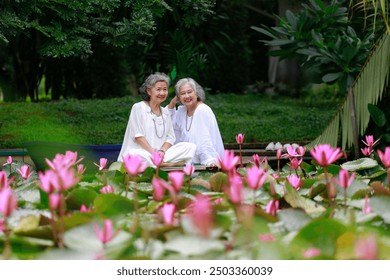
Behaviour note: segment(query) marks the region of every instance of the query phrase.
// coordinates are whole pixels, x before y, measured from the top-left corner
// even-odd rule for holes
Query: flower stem
[[[7,220],[5,217],[4,221],[3,228],[4,226],[3,231],[5,234],[5,238],[3,254],[3,260],[6,260],[10,258],[11,254],[11,244],[10,235],[11,231],[12,230],[8,229]]]
[[[240,167],[243,167],[242,156],[242,147],[243,146],[239,145],[240,157]]]

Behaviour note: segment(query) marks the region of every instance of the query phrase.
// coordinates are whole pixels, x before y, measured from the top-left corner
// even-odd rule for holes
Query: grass
[[[101,100],[65,100],[54,102],[26,103],[0,103],[0,148],[19,148],[27,141],[48,141],[68,143],[91,144],[117,144],[122,142],[132,104],[139,101],[140,97],[126,97]],[[240,132],[245,134],[245,142],[264,142],[279,141],[283,143],[298,141],[309,141],[315,139],[324,129],[339,106],[331,101],[309,101],[287,98],[275,98],[253,95],[221,94],[217,95],[209,95],[206,102],[213,110],[216,115],[224,143],[235,143],[235,135]]]

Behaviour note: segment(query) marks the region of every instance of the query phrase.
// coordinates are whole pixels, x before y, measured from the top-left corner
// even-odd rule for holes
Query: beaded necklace
[[[161,135],[158,134],[158,131],[156,121],[154,117],[153,120],[155,131],[156,136],[160,139],[164,136],[165,132],[165,122],[161,109],[160,105],[159,107],[159,112],[162,119],[163,125],[163,131]],[[148,104],[151,110],[152,115],[155,115],[156,117],[160,117],[159,116],[155,114],[150,106],[150,105],[149,101]]]

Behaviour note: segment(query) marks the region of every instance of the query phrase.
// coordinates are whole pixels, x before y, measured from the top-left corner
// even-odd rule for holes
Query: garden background
[[[109,259],[243,259],[389,259],[388,233],[390,148],[388,79],[390,60],[388,5],[386,1],[263,1],[235,1],[89,0],[85,1],[5,1],[0,19],[0,118],[0,148],[11,154],[11,149],[22,148],[28,141],[44,141],[83,144],[112,144],[121,143],[131,104],[139,100],[136,89],[148,74],[159,70],[168,74],[173,81],[190,75],[207,90],[207,102],[216,114],[224,142],[235,149],[221,160],[222,169],[217,172],[195,172],[188,166],[176,173],[152,168],[144,170],[130,157],[124,165],[98,160],[85,171],[78,154],[70,151],[47,159],[47,170],[38,170],[22,161],[4,157],[0,179],[1,246],[3,259],[26,259],[100,258]],[[272,141],[299,145],[280,151],[272,150],[273,162],[267,160],[268,154],[256,153],[243,167],[238,151],[246,145],[256,143],[265,144]]]

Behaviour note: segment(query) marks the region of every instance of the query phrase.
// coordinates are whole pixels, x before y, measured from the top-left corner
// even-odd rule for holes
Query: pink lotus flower
[[[242,145],[244,141],[245,134],[240,133],[236,135],[236,140],[237,144]]]
[[[277,211],[279,207],[279,201],[277,200],[273,200],[269,201],[269,202],[266,207],[266,213],[270,214],[274,216],[276,216]]]
[[[152,180],[152,184],[154,192],[153,191],[153,196],[154,200],[159,201],[161,201],[166,191],[166,185],[168,185],[166,181],[155,176],[154,176]]]
[[[100,189],[100,192],[104,194],[113,193],[115,192],[114,188],[110,185],[108,185],[104,186],[104,187]]]
[[[328,166],[338,160],[343,154],[344,153],[340,152],[340,148],[336,148],[336,149],[332,147],[328,144],[319,144],[321,145],[316,145],[310,152],[312,156],[315,160],[320,166],[324,167]]]
[[[301,163],[302,163],[303,159],[301,158],[299,161],[298,158],[295,157],[291,159],[290,162],[290,166],[291,168],[296,170],[297,169],[299,168]]]
[[[258,237],[260,241],[265,243],[272,242],[276,241],[277,239],[273,234],[269,233],[264,233],[266,234],[259,234]]]
[[[313,258],[318,256],[321,255],[321,250],[317,248],[311,247],[313,248],[310,248],[304,251],[302,254],[304,258]]]
[[[112,221],[108,219],[104,221],[102,230],[95,224],[93,224],[94,230],[99,240],[104,244],[105,244],[110,241],[114,237],[113,233],[113,229]]]
[[[151,156],[152,161],[157,168],[159,168],[161,165],[163,161],[164,155],[158,151],[154,151]]]
[[[82,175],[86,170],[86,166],[85,168],[83,164],[78,164],[77,167],[77,173],[78,175]]]
[[[136,155],[132,155],[128,154],[123,157],[123,160],[125,169],[130,175],[135,176],[144,171],[145,167],[144,163],[142,158]]]
[[[13,177],[9,180],[8,181],[8,176],[6,172],[4,171],[0,171],[0,190],[4,188],[8,188],[15,179],[15,177]]]
[[[195,167],[190,163],[188,163],[183,169],[184,174],[185,174],[190,177],[191,177],[195,170]]]
[[[353,172],[351,176],[349,176],[349,171],[344,169],[341,169],[339,172],[339,180],[334,178],[333,180],[336,184],[345,189],[349,187],[352,183],[354,179],[356,174],[354,173]]]
[[[100,158],[100,164],[98,164],[94,162],[94,166],[95,164],[99,169],[99,171],[102,171],[106,166],[108,162],[108,159],[106,158]]]
[[[220,165],[222,170],[226,172],[229,172],[235,169],[237,162],[238,164],[239,158],[240,157],[235,156],[233,150],[225,150],[223,156],[222,160],[218,158],[219,165]]]
[[[49,193],[49,206],[51,210],[54,210],[58,208],[61,200],[61,196],[60,195],[55,193],[51,193],[50,195]]]
[[[373,135],[366,135],[365,137],[366,141],[362,140],[362,141],[367,147],[371,148],[375,145],[381,140],[379,139],[378,138],[375,142],[374,139]]]
[[[297,154],[302,157],[304,156],[306,152],[306,148],[302,146],[299,146],[297,149]]]
[[[192,222],[197,228],[200,234],[205,237],[209,236],[209,234],[213,226],[213,214],[212,205],[210,199],[206,196],[201,194],[197,194],[194,201],[189,205],[187,209]]]
[[[260,167],[261,165],[261,163],[260,158],[258,154],[253,154],[252,157],[252,161],[251,163],[257,167]]]
[[[373,152],[373,150],[369,147],[364,147],[366,148],[361,148],[361,151],[364,156],[370,156]]]
[[[52,170],[46,170],[45,173],[39,172],[38,173],[40,179],[40,183],[39,185],[42,190],[48,193],[53,193],[54,191],[59,189],[59,184],[58,182],[56,173]]]
[[[276,154],[276,159],[279,160],[282,158],[282,149],[277,149]]]
[[[246,179],[248,184],[250,188],[255,189],[257,189],[263,186],[264,183],[267,178],[267,174],[263,169],[259,168],[256,166],[252,166],[251,168],[247,169]]]
[[[73,168],[67,169],[63,168],[65,169],[57,170],[56,172],[58,183],[59,189],[56,189],[60,192],[67,190],[74,186],[80,181],[80,177],[77,177]]]
[[[296,150],[296,147],[290,146],[289,145],[286,149],[288,154],[290,157],[294,157],[299,156],[299,155]]]
[[[66,151],[66,153],[64,154],[56,154],[56,155],[52,161],[45,159],[50,168],[53,170],[67,169],[77,164],[81,161],[83,160],[83,158],[77,159],[78,154],[79,153],[70,151]]]
[[[89,212],[92,210],[89,208],[87,208],[83,203],[80,208],[80,212],[83,213]]]
[[[229,181],[229,188],[227,189],[227,193],[229,197],[230,201],[231,201],[234,203],[239,204],[242,202],[243,196],[242,192],[243,188],[243,184],[241,176],[235,172],[228,177]]]
[[[167,203],[162,206],[161,210],[164,222],[167,225],[173,225],[174,221],[174,217],[176,209],[176,206],[173,204]]]
[[[8,217],[12,214],[13,210],[15,210],[17,206],[17,199],[13,192],[10,188],[4,188],[0,190],[0,213],[4,214],[3,215],[3,216]]]
[[[184,173],[179,171],[173,171],[168,173],[168,178],[176,192],[180,192],[183,186],[184,182]]]
[[[387,147],[386,146],[384,154],[381,150],[377,150],[378,155],[382,163],[386,169],[390,168],[390,147]]]
[[[8,156],[7,161],[8,164],[12,164],[13,160],[12,156]]]
[[[30,168],[30,166],[28,165],[23,165],[20,170],[18,167],[17,170],[18,172],[24,180],[27,180],[32,174]]]
[[[294,189],[298,191],[304,183],[304,181],[301,181],[299,176],[298,176],[294,174],[291,175],[287,177],[287,181],[291,184],[291,187],[292,185]]]
[[[378,249],[377,242],[375,236],[371,235],[367,237],[362,239],[358,239],[355,245],[355,255],[357,259],[362,260],[374,260],[378,259]]]
[[[365,202],[363,207],[362,210],[363,214],[367,214],[372,212],[372,210],[370,206],[368,195],[367,193],[365,197]]]

